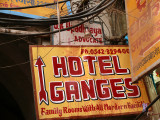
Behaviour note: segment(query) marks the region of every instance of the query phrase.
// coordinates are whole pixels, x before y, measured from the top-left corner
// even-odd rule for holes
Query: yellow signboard
[[[28,17],[34,18],[47,17],[51,17],[53,15],[57,15],[57,10],[56,6],[58,5],[52,5],[50,6],[40,7],[25,9],[16,10],[12,11],[6,10],[8,11],[4,10],[0,11],[0,12],[5,13],[18,15]],[[23,7],[28,6],[43,5],[48,3],[52,3],[55,1],[53,0],[0,0],[0,7],[10,8],[15,7]],[[60,14],[63,15],[67,15],[68,13],[67,5],[66,3],[64,4],[65,3],[60,3],[59,6],[60,10]],[[56,3],[57,0],[55,0]],[[58,0],[60,1],[62,0]]]
[[[139,80],[138,84],[132,84],[131,82],[130,67],[129,50],[127,46],[119,47],[115,46],[64,46],[30,46],[31,67],[32,67],[33,82],[35,99],[37,116],[38,119],[48,119],[52,118],[56,119],[73,118],[79,117],[84,118],[84,117],[107,116],[131,114],[136,114],[142,112],[143,108],[143,104],[149,104],[149,102],[143,82]]]
[[[145,74],[151,70],[159,64],[160,64],[160,33],[159,35],[160,29],[160,1],[158,0],[126,0],[127,14],[128,19],[129,35],[129,45],[130,49],[131,61],[132,77],[133,81],[137,80]]]

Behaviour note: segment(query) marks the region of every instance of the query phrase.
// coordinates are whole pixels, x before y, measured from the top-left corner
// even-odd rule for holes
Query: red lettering
[[[90,39],[90,43],[92,43],[92,38],[88,38]]]
[[[95,36],[97,36],[97,34],[98,30],[96,29],[94,29]]]
[[[98,100],[96,99],[103,100],[107,100],[112,98],[112,94],[114,99],[124,99],[128,97],[129,98],[135,98],[140,97],[140,90],[138,86],[136,85],[132,85],[131,80],[131,78],[125,78],[124,81],[120,78],[116,79],[110,79],[110,88],[109,85],[109,81],[107,80],[102,80],[104,79],[93,81],[95,80],[88,80],[88,82],[84,80],[82,80],[80,81],[81,87],[80,89],[79,82],[75,81],[69,81],[65,82],[65,91],[63,90],[56,90],[63,87],[63,82],[61,81],[54,82],[50,82],[50,98],[51,102],[56,103],[61,103],[65,101],[65,94],[66,96],[66,100],[69,102],[73,102],[74,100],[78,102],[79,101],[81,101],[81,94],[84,101],[92,99],[93,100]],[[129,91],[127,93],[125,90],[125,88]],[[125,86],[124,88],[123,83]],[[122,85],[119,85],[120,84]]]
[[[87,80],[89,81],[89,85],[85,80],[83,81],[81,81],[81,87],[83,100],[89,100],[89,94],[91,98],[92,99],[97,99],[96,92],[95,91],[95,87],[94,80]]]
[[[60,103],[64,102],[65,98],[64,97],[64,91],[62,90],[58,90],[55,88],[64,87],[63,84],[63,82],[59,81],[61,82],[57,81],[55,82],[50,82],[50,98],[53,103]]]
[[[102,38],[99,38],[99,43],[103,44],[101,43],[103,43]]]
[[[79,35],[79,42],[82,42],[82,39]]]
[[[41,108],[41,115],[44,115],[45,113],[45,108]]]
[[[83,23],[81,26],[80,24],[79,31],[79,32],[83,32],[84,30]]]
[[[75,27],[75,28],[74,32],[78,32],[78,27]]]
[[[110,79],[110,83],[112,91],[113,97],[116,99],[125,99],[126,98],[126,94],[125,93],[124,94],[125,90],[124,86],[120,85],[122,86],[117,86],[117,84],[122,84],[125,82],[121,79]]]
[[[132,91],[132,93],[127,93],[127,95],[129,98],[133,98],[140,97],[140,90],[138,86],[136,85],[132,85],[132,81],[131,78],[126,78],[124,79],[125,83],[125,87],[126,85],[127,90]]]
[[[74,100],[73,99],[73,95],[75,97],[75,101],[80,101],[81,101],[80,93],[79,88],[79,83],[75,81],[70,81],[72,82],[65,82],[66,96],[66,100],[70,102],[73,102]]]
[[[58,25],[59,27],[58,23],[57,25],[54,25],[54,29],[59,29]],[[60,24],[60,29],[64,29],[63,24]]]
[[[63,111],[64,113],[68,113],[67,108],[68,107],[63,107]]]
[[[137,7],[140,11],[141,12],[143,7],[144,9],[146,6],[146,0],[142,3],[141,4],[142,1],[141,0],[137,0]]]
[[[83,42],[87,41],[85,40],[87,39],[83,37],[82,40],[83,38]]]
[[[71,77],[72,76],[83,76],[84,74],[83,66],[82,61],[80,57],[68,57],[68,64]]]
[[[76,35],[75,37],[75,41],[78,41],[78,39]]]
[[[89,38],[86,38],[86,42],[89,42]]]
[[[63,24],[64,23],[60,24],[60,29],[64,29]]]
[[[98,56],[98,59],[99,67],[101,75],[109,75],[114,74],[114,71],[111,69],[105,69],[107,68],[111,68],[112,67],[112,63],[110,62],[104,62],[107,61],[111,61],[111,57],[109,56]]]
[[[111,92],[109,88],[107,87],[103,87],[103,85],[108,85],[108,83],[109,85],[108,80],[96,80],[97,92],[99,99],[104,100],[111,99]]]
[[[99,27],[98,30],[98,34],[102,34],[102,31]]]
[[[93,33],[93,28],[90,28],[90,31],[93,35],[94,31]]]
[[[112,56],[113,61],[116,74],[122,74],[120,75],[125,74],[129,74],[129,69],[125,68],[127,69],[121,68],[120,69],[120,64],[119,59],[117,55],[113,55],[115,56]]]
[[[97,43],[98,42],[94,39],[93,38],[93,43]]]
[[[62,74],[64,77],[68,77],[69,76],[68,73],[67,69],[66,58],[64,57],[60,57],[61,63],[58,63],[58,57],[52,57],[53,64],[54,76],[56,77],[60,77],[61,76],[60,71],[61,70],[62,70]]]
[[[96,56],[83,56],[83,60],[88,62],[89,74],[92,75],[96,75],[95,63],[97,60],[96,61]]]
[[[54,25],[54,29],[60,29],[58,27],[58,23],[57,25]]]
[[[157,16],[159,14],[159,10],[160,6],[159,7],[159,2],[156,2],[154,6],[152,8],[152,12],[153,16]],[[154,12],[154,10],[155,10],[155,11]]]

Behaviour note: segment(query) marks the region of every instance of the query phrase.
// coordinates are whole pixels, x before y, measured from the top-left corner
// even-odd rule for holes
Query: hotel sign
[[[130,69],[129,48],[126,46],[117,47],[117,46],[79,46],[30,46],[31,65],[32,69],[34,91],[36,108],[37,116],[38,119],[63,119],[76,118],[83,117],[81,118],[91,117],[110,116],[134,114],[140,113],[143,109],[142,104],[144,103],[149,104],[149,102],[145,88],[144,84],[141,80],[136,84],[132,84],[132,81],[130,73]]]

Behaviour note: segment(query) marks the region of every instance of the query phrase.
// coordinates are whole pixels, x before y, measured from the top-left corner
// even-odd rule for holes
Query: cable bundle
[[[59,22],[63,23],[67,22],[81,19],[87,17],[89,17],[101,12],[112,4],[115,0],[110,0],[109,2],[105,0],[102,1],[96,6],[83,11],[72,15],[64,16],[60,18],[62,20]],[[57,17],[52,17],[54,18],[38,19],[14,19],[4,18],[0,18],[0,23],[14,25],[23,25],[38,26],[50,25],[54,25],[58,24],[58,22]],[[5,9],[5,10],[8,9],[12,9],[10,8],[0,8],[0,10]],[[21,7],[21,8],[25,8],[26,9],[25,7]],[[18,8],[13,8],[16,9]],[[65,1],[66,3],[66,0]]]

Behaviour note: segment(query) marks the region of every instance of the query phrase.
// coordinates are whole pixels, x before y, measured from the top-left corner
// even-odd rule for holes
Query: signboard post
[[[156,67],[160,64],[160,33],[159,35],[160,29],[159,30],[160,24],[160,5],[159,7],[160,1],[158,0],[126,0],[127,15],[128,19],[128,23],[129,31],[128,30],[129,36],[129,43],[131,59],[132,79],[134,81],[138,80],[140,78]]]
[[[34,91],[35,101],[36,107],[37,119],[49,119],[80,118],[110,116],[134,114],[140,113],[143,109],[142,103],[146,103],[149,104],[149,102],[145,88],[143,82],[141,81],[137,84],[132,84],[131,79],[130,71],[130,67],[129,50],[127,46],[86,46],[30,46],[31,65],[32,69]]]

